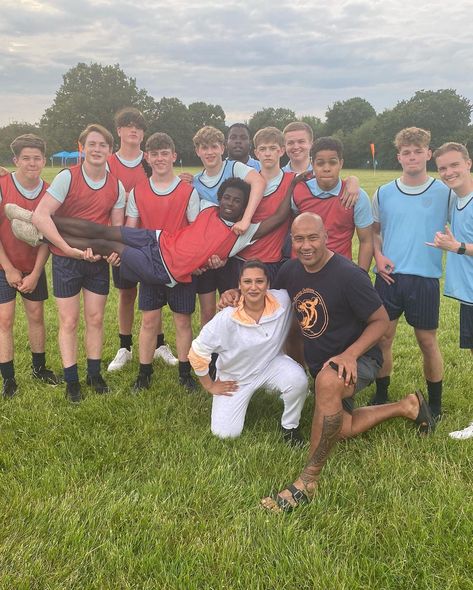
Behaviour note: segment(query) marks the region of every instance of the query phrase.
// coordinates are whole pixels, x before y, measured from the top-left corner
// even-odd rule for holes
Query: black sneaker
[[[70,382],[66,383],[65,395],[68,400],[73,403],[79,403],[82,399],[81,386],[78,381],[73,381],[75,382]]]
[[[197,384],[193,378],[190,374],[186,374],[188,375],[183,375],[179,376],[179,384],[185,388],[190,392],[192,392],[196,391],[198,387]]]
[[[33,377],[40,380],[46,384],[56,386],[63,382],[62,378],[54,373],[50,370],[45,367],[35,368],[33,366],[32,373]]]
[[[109,388],[107,384],[99,372],[97,375],[87,375],[86,384],[93,387],[96,393],[100,394],[104,394],[109,392]]]
[[[8,378],[4,380],[3,385],[2,393],[4,398],[12,398],[15,394],[17,391],[17,384],[15,378]]]
[[[295,447],[299,447],[305,445],[305,441],[300,432],[299,427],[288,429],[281,427],[282,432],[284,441],[290,445]]]
[[[136,394],[144,389],[149,389],[151,384],[151,375],[143,374],[144,373],[139,373],[135,381],[132,386],[131,391],[132,394]]]

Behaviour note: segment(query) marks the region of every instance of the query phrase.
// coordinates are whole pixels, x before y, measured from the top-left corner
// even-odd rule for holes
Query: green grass
[[[63,399],[63,389],[38,385],[31,378],[24,312],[19,304],[15,331],[18,395],[10,401],[0,400],[0,588],[11,589],[291,589],[379,590],[390,589],[473,589],[471,542],[473,527],[473,443],[449,440],[447,432],[465,425],[473,415],[470,379],[473,363],[468,352],[458,350],[458,309],[456,303],[443,297],[439,335],[446,366],[444,406],[447,414],[434,436],[420,440],[408,423],[398,420],[387,423],[354,440],[340,444],[327,464],[318,496],[311,505],[286,516],[270,515],[259,508],[259,498],[293,480],[303,465],[307,449],[293,450],[282,443],[277,432],[281,409],[279,401],[263,393],[256,395],[250,406],[243,436],[235,441],[218,441],[209,432],[211,398],[202,391],[191,396],[176,385],[176,370],[156,362],[152,388],[135,398],[128,393],[137,371],[137,362],[108,378],[114,392],[104,397],[91,394],[76,408]],[[423,384],[420,355],[411,330],[401,320],[396,341],[391,393],[394,399]],[[104,364],[112,358],[117,348],[117,296],[113,289],[107,310]],[[49,365],[60,371],[60,361],[56,343],[57,319],[52,298],[47,304],[48,349]],[[397,175],[378,172],[372,185],[372,172],[357,172],[368,191]],[[308,437],[313,404],[308,400],[303,416],[303,432]],[[174,345],[173,330],[167,313],[165,319],[167,338]],[[80,372],[85,372],[84,350],[80,349]],[[371,388],[359,396],[362,403],[373,393]]]

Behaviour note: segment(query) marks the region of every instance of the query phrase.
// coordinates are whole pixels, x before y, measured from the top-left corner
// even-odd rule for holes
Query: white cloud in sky
[[[376,0],[333,0],[330,4],[303,0],[283,0],[277,5],[268,1],[204,1],[197,3],[187,0],[144,0],[140,3],[124,0],[63,0],[3,0],[0,27],[0,125],[15,120],[36,121],[52,102],[65,72],[79,62],[117,63],[155,98],[175,96],[187,104],[199,100],[223,106],[229,120],[244,119],[265,106],[281,106],[291,108],[299,114],[323,115],[327,107],[335,101],[360,96],[369,100],[378,111],[391,107],[421,89],[455,88],[462,95],[473,101],[473,84],[470,65],[473,61],[473,46],[467,21],[472,8],[468,0],[448,4],[437,0],[417,5],[407,0],[390,3]]]

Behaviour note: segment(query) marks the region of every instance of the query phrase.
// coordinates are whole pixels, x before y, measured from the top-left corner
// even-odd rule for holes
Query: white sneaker
[[[156,359],[161,359],[167,364],[173,366],[177,365],[179,361],[173,354],[169,346],[166,344],[159,347],[155,350],[153,358]]]
[[[119,370],[123,368],[125,364],[132,360],[132,352],[124,348],[120,348],[117,352],[115,357],[108,366],[107,370],[108,372]]]
[[[449,433],[449,436],[454,439],[466,439],[473,438],[473,422],[468,426],[462,430]]]

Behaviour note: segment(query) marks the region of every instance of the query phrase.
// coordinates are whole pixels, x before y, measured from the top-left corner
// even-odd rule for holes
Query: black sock
[[[120,348],[124,348],[128,350],[129,351],[131,351],[132,343],[132,335],[130,334],[125,335],[123,334],[119,334],[120,344]]]
[[[77,364],[71,365],[73,366],[63,368],[65,382],[68,383],[79,382],[78,369]]]
[[[376,378],[376,391],[373,399],[377,401],[388,401],[388,388],[390,384],[390,376],[384,376],[386,377]]]
[[[101,366],[101,359],[91,359],[87,358],[87,372],[88,376],[92,377],[96,376],[100,374]]]
[[[162,333],[157,335],[157,341],[156,348],[158,348],[163,345],[165,344],[165,342],[164,333]]]
[[[148,364],[140,363],[139,370],[139,374],[146,376],[151,376],[153,372],[153,368],[151,363]]]
[[[38,371],[45,368],[45,352],[39,353],[32,352],[32,365],[34,370]]]
[[[1,375],[4,380],[9,379],[14,379],[15,377],[15,373],[13,360],[2,363],[0,363],[0,371]]]
[[[442,389],[443,381],[433,382],[426,380],[429,400],[429,405],[431,410],[435,417],[441,414]]]
[[[182,377],[189,376],[191,372],[191,366],[189,361],[179,361],[178,372],[179,372],[179,376]]]

